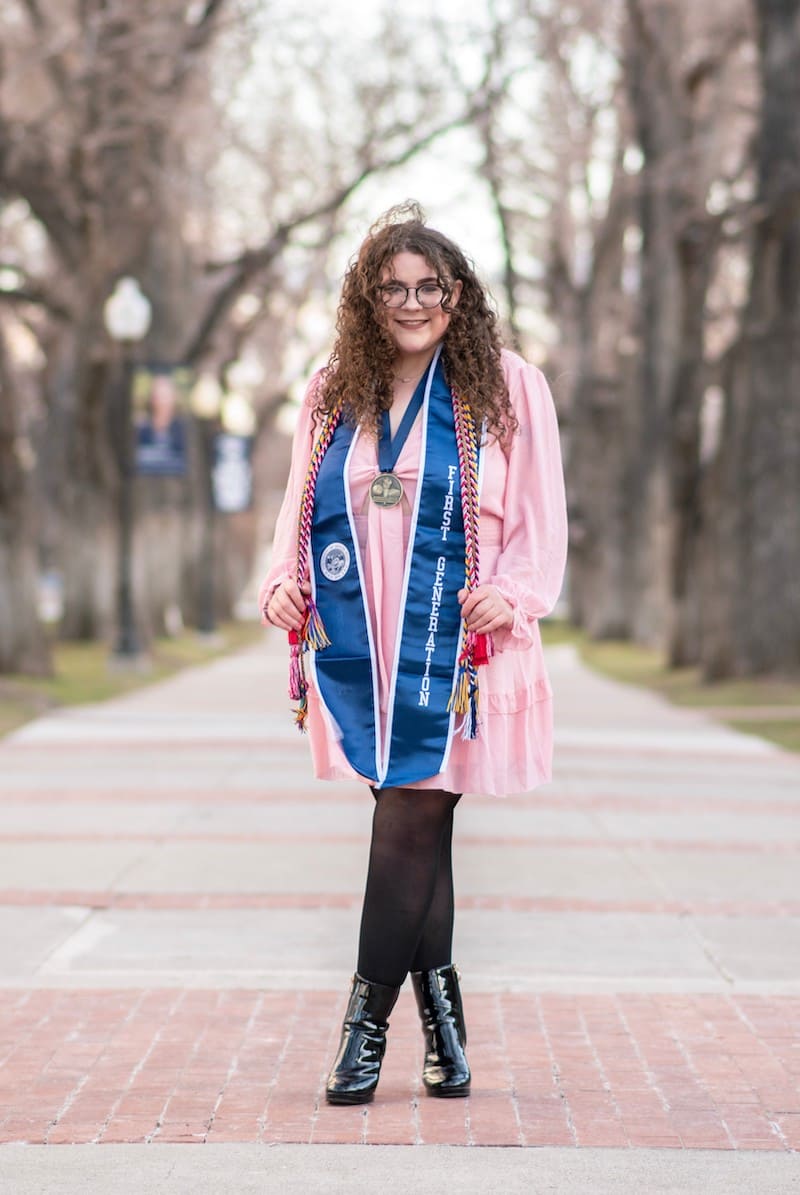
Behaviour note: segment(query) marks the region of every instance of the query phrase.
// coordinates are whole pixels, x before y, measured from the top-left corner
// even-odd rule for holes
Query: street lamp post
[[[191,398],[191,409],[200,425],[202,456],[203,512],[203,544],[197,617],[197,630],[201,635],[212,636],[216,635],[215,552],[216,518],[213,483],[214,447],[222,410],[222,390],[215,376],[206,372],[199,378],[192,391]]]
[[[140,644],[133,611],[132,556],[134,520],[133,497],[134,458],[132,432],[132,399],[133,347],[148,334],[153,308],[134,277],[121,277],[104,307],[104,323],[109,336],[121,347],[122,357],[121,389],[115,407],[116,440],[119,470],[118,521],[117,620],[114,656],[121,663],[135,662],[140,654]]]

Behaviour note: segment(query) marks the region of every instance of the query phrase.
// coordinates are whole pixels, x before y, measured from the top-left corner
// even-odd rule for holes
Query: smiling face
[[[430,358],[448,328],[451,316],[440,306],[426,308],[419,303],[416,291],[412,290],[401,307],[382,308],[381,316],[389,333],[397,348],[397,363],[410,365]],[[412,288],[449,281],[440,278],[426,258],[417,253],[402,251],[394,256],[381,275],[381,286],[393,283]],[[461,292],[461,281],[450,283],[450,294],[446,301],[450,307],[457,305]]]

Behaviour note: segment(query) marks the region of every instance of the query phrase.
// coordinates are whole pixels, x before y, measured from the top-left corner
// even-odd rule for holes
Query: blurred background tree
[[[141,360],[186,364],[228,389],[247,388],[256,412],[255,509],[217,525],[215,599],[220,615],[231,611],[265,539],[289,448],[276,419],[330,345],[338,276],[368,224],[383,208],[413,193],[438,225],[472,249],[498,300],[510,344],[544,366],[552,382],[564,430],[572,527],[569,616],[593,637],[621,636],[662,648],[674,664],[700,663],[709,677],[800,669],[800,405],[797,398],[800,213],[800,0],[725,0],[702,6],[683,0],[486,0],[403,9],[378,0],[355,21],[345,4],[271,6],[266,0],[59,0],[7,0],[0,15],[0,671],[45,671],[49,652],[37,614],[38,577],[49,568],[63,577],[63,637],[108,638],[113,628],[119,454],[112,435],[122,362],[103,325],[103,306],[120,275],[135,275],[154,308]],[[136,479],[135,607],[144,639],[179,619],[198,624],[207,462],[195,427],[189,477]]]

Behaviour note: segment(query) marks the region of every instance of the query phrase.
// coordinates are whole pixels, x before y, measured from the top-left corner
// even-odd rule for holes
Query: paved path
[[[548,653],[558,704],[557,771],[553,784],[523,799],[464,798],[457,813],[457,959],[463,974],[475,1092],[467,1102],[426,1100],[418,1084],[421,1045],[411,993],[405,990],[393,1018],[379,1096],[369,1109],[328,1108],[321,1097],[352,971],[372,801],[357,785],[317,785],[287,711],[282,643],[276,634],[260,646],[105,705],[47,715],[0,745],[0,1142],[0,1192],[210,1192],[349,1190],[350,1183],[393,1182],[397,1192],[437,1190],[439,1173],[468,1191],[789,1192],[800,1186],[800,1008],[800,760],[650,695],[586,673],[568,647]],[[538,1147],[497,1151],[460,1146]]]

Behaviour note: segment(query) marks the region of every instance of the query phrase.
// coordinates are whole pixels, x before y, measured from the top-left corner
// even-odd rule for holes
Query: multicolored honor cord
[[[289,678],[289,697],[298,702],[295,712],[295,724],[304,732],[307,713],[307,680],[305,670],[304,655],[309,649],[320,650],[331,645],[313,598],[309,596],[306,600],[306,611],[303,623],[299,631],[289,631],[288,636],[290,651]],[[310,549],[311,529],[314,508],[316,481],[322,461],[330,444],[341,417],[341,404],[337,406],[325,416],[320,435],[313,449],[302,491],[298,520],[296,572],[297,585],[301,586],[308,573],[308,554]]]
[[[465,587],[469,595],[479,584],[480,567],[479,558],[479,465],[477,432],[474,417],[467,404],[457,395],[453,393],[453,405],[460,474],[461,503],[465,538]],[[479,729],[479,686],[477,668],[488,663],[493,653],[492,636],[464,630],[454,685],[447,708],[464,716],[459,730],[463,739],[476,739]]]

